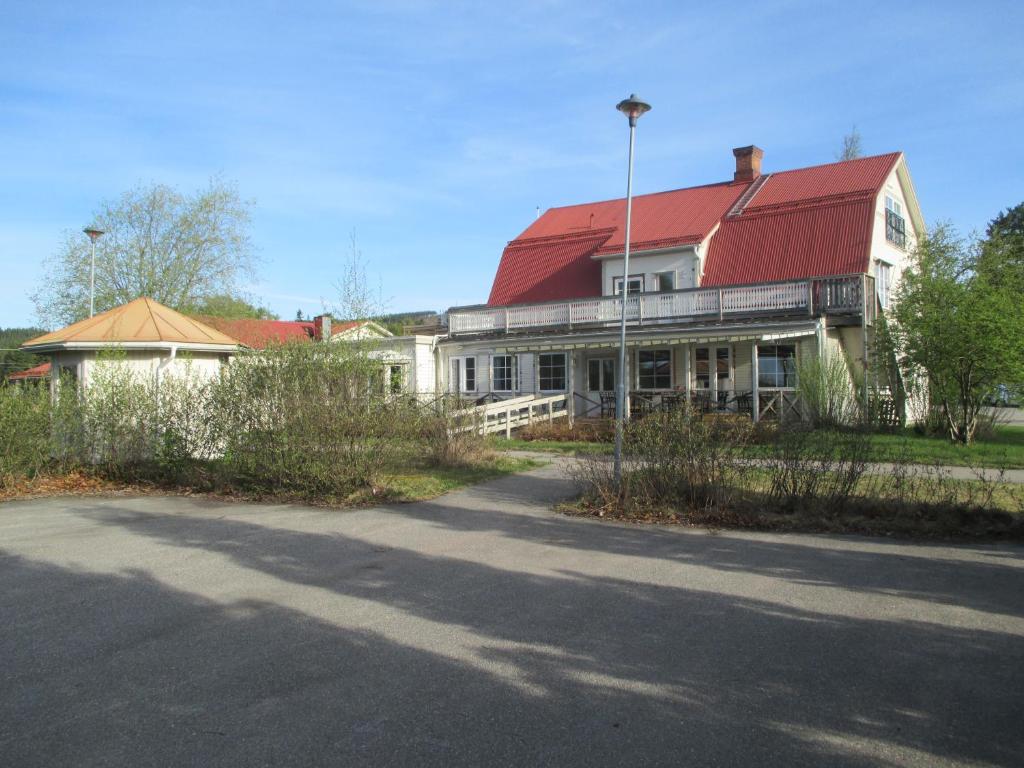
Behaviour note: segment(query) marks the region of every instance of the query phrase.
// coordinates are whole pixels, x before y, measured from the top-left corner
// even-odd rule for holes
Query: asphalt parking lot
[[[682,765],[1021,765],[1024,746],[1024,549],[1007,545],[949,546],[827,536],[729,534],[609,524],[557,516],[550,503],[573,492],[558,464],[416,504],[350,512],[288,506],[229,504],[179,497],[50,499],[0,504],[0,754],[6,766],[272,766],[349,765],[523,766]]]

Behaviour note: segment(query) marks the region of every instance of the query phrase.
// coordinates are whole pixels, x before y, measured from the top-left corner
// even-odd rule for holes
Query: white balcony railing
[[[626,321],[634,325],[669,321],[685,322],[689,320],[737,318],[742,316],[841,313],[862,313],[866,285],[872,279],[864,275],[845,276],[716,288],[704,288],[633,295],[626,299]],[[557,327],[603,326],[619,322],[622,310],[622,297],[609,296],[567,301],[497,307],[453,309],[449,312],[449,331],[452,335],[519,331]],[[874,289],[869,287],[866,295],[871,296]]]

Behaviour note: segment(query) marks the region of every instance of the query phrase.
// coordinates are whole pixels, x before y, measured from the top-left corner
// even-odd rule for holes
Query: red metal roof
[[[897,153],[882,155],[771,174],[739,215],[725,218],[710,242],[701,285],[714,286],[868,272],[875,196],[901,155]]]
[[[811,204],[842,196],[873,194],[879,190],[898,159],[899,153],[888,154],[837,162],[808,168],[772,173],[745,208],[745,212],[753,212],[769,206],[782,206],[798,204]]]
[[[611,228],[544,237],[520,238],[511,242],[504,250],[488,301],[489,305],[500,305],[601,295],[601,266],[590,258],[612,233]]]
[[[700,243],[718,226],[706,254],[702,285],[722,285],[866,271],[870,244],[874,198],[900,157],[900,152],[769,174],[738,216],[726,216],[751,183],[731,182],[634,197],[631,247],[637,251]],[[501,305],[601,295],[600,264],[592,257],[623,252],[625,201],[621,199],[550,209],[504,249],[487,304]]]
[[[17,372],[11,374],[7,377],[9,381],[30,380],[48,378],[51,372],[51,363],[46,362],[30,368]]]
[[[712,239],[701,286],[713,286],[795,279],[806,277],[862,273],[867,271],[874,205],[872,196],[851,201],[757,214],[748,213],[725,220]]]
[[[622,253],[624,249],[625,199],[612,200],[550,209],[505,248],[487,304],[498,305],[601,295],[601,269],[591,256]],[[633,200],[631,247],[639,251],[701,242],[747,187],[747,182],[718,184],[637,196]]]

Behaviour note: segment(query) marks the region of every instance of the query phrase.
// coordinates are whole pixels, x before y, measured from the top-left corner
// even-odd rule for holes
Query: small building
[[[216,375],[238,350],[239,342],[231,336],[169,308],[149,298],[144,297],[28,341],[20,345],[23,350],[50,357],[51,371],[51,387],[56,387],[60,380],[69,378],[86,387],[102,361],[101,353],[116,350],[131,370],[143,375],[152,375],[158,380],[168,374],[182,374],[188,369],[195,375],[210,377]]]

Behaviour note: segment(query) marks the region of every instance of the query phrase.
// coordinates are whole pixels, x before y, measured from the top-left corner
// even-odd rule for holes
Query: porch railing
[[[754,315],[784,315],[861,314],[866,287],[872,278],[860,274],[717,288],[703,288],[631,295],[626,298],[626,321],[632,325],[655,324],[659,322],[735,318]],[[617,323],[621,317],[623,300],[620,295],[594,298],[501,307],[454,309],[449,312],[449,333],[455,335],[519,331],[555,327],[601,326]],[[873,296],[873,287],[868,286],[867,295]]]

